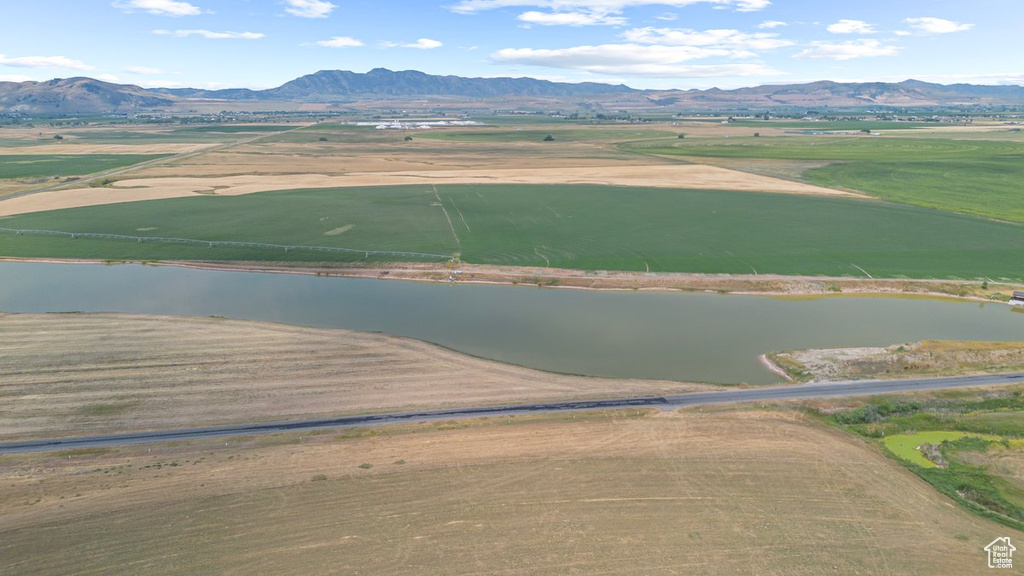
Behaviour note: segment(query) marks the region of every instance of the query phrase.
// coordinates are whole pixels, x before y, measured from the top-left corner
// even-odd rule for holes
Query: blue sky
[[[640,88],[722,88],[826,79],[842,81],[896,81],[912,78],[947,83],[1024,84],[1024,32],[1024,0],[497,0],[36,0],[4,0],[0,14],[0,80],[40,80],[81,75],[145,86],[244,87],[267,88],[324,68],[364,72],[374,67],[468,76],[530,76],[555,80],[623,83]]]

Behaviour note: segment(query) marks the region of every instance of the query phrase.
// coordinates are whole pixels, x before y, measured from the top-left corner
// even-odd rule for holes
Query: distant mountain
[[[176,99],[148,91],[138,86],[114,84],[84,77],[57,79],[44,82],[0,82],[0,111],[40,115],[124,112],[146,110],[173,105]]]
[[[1024,86],[985,86],[965,84],[943,85],[911,80],[898,83],[841,83],[826,81],[792,85],[769,85],[731,90],[712,89],[708,90],[672,91],[660,93],[657,99],[666,105],[701,108],[711,105],[722,106],[744,106],[756,108],[789,107],[823,107],[894,106],[1007,105],[1024,105]]]
[[[158,92],[181,97],[200,98],[301,101],[306,102],[330,102],[349,97],[386,96],[438,96],[483,99],[511,96],[560,97],[579,97],[636,92],[627,86],[595,83],[562,83],[530,78],[472,78],[432,75],[417,71],[393,71],[383,68],[376,68],[364,74],[338,70],[324,70],[292,80],[279,87],[262,91],[242,90],[201,91],[192,89],[163,89]]]
[[[745,108],[750,109],[897,106],[901,107],[995,105],[1024,106],[1024,86],[943,85],[911,80],[898,83],[841,83],[824,81],[793,85],[772,85],[735,89],[644,91],[621,85],[593,83],[564,83],[528,78],[472,78],[432,75],[416,71],[392,71],[378,67],[364,74],[346,71],[319,71],[266,90],[236,89],[216,90],[159,88],[147,90],[133,85],[114,84],[88,78],[74,78],[44,82],[0,82],[0,111],[44,115],[148,111],[186,108],[201,99],[219,102],[228,110],[232,104],[245,102],[248,110],[257,102],[334,103],[361,102],[364,107],[378,100],[392,102],[404,99],[434,102],[460,100],[476,100],[500,106],[552,106],[570,109],[660,111]]]

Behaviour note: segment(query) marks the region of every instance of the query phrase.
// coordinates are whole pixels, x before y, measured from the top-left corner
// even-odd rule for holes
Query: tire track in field
[[[439,195],[436,185],[432,185],[432,187],[435,197],[445,216],[455,241],[457,250],[461,253],[461,243],[453,225],[450,217]]]

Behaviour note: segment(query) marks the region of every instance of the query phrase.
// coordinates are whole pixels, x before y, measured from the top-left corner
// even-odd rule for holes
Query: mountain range
[[[896,83],[840,83],[828,81],[788,85],[768,85],[730,90],[637,90],[627,86],[596,83],[566,83],[528,78],[473,78],[433,75],[417,71],[392,71],[378,67],[365,73],[329,69],[297,78],[278,87],[265,90],[238,89],[212,90],[185,88],[144,88],[81,77],[40,82],[0,82],[0,112],[40,115],[63,115],[93,113],[126,113],[181,109],[197,102],[220,103],[226,108],[239,103],[310,103],[343,105],[358,102],[417,100],[431,102],[480,101],[513,106],[520,102],[557,108],[564,107],[617,110],[690,110],[732,108],[768,109],[777,108],[902,106],[907,107],[993,105],[1024,106],[1024,86],[943,85],[912,80]]]

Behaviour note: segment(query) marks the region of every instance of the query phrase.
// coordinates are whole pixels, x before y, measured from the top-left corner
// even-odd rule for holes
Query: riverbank
[[[1015,290],[1024,290],[1024,285],[987,280],[909,279],[760,275],[732,275],[611,271],[588,271],[568,269],[441,263],[376,263],[364,265],[329,263],[229,262],[175,261],[122,261],[0,257],[0,262],[18,262],[115,265],[120,264],[141,264],[151,266],[170,266],[194,269],[303,275],[307,276],[363,278],[441,283],[460,283],[512,285],[584,290],[688,292],[712,292],[724,294],[755,295],[796,298],[805,297],[867,296],[949,298],[982,302],[1006,303]]]

